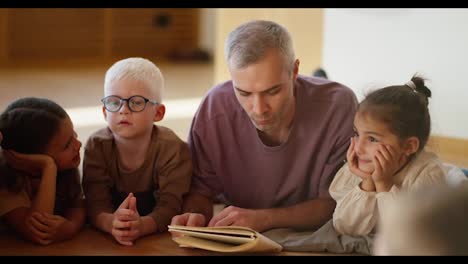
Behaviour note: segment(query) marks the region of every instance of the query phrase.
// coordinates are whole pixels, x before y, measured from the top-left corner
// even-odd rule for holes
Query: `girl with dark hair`
[[[80,152],[81,143],[78,139],[69,116],[61,106],[47,99],[29,97],[17,100],[11,103],[0,116],[0,216],[1,220],[25,238],[39,244],[46,245],[56,241],[69,239],[78,233],[85,221],[85,210],[78,169],[80,162]]]
[[[375,227],[379,217],[383,217],[380,213],[395,196],[402,191],[412,191],[426,185],[446,185],[446,173],[442,163],[435,154],[425,151],[424,147],[429,137],[431,124],[428,108],[428,99],[431,95],[431,91],[426,87],[422,78],[416,76],[404,85],[386,87],[370,93],[359,105],[354,120],[355,136],[351,138],[350,146],[347,153],[347,163],[339,170],[330,186],[330,193],[337,203],[333,216],[333,225],[338,233],[349,235],[367,235],[375,232]]]

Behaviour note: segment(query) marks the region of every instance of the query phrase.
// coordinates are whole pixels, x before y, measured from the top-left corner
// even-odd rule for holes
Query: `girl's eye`
[[[369,137],[370,142],[378,142],[378,140],[377,139],[373,137]]]

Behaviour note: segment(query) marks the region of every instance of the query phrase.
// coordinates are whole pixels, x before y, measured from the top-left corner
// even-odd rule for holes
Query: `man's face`
[[[283,58],[279,52],[275,50],[270,50],[262,60],[241,69],[236,69],[230,68],[230,71],[236,96],[239,102],[250,118],[255,127],[259,130],[268,134],[272,134],[288,124],[293,117],[289,114],[294,111],[294,93],[293,84],[297,77],[298,63],[295,64],[295,68],[292,73],[288,72]]]

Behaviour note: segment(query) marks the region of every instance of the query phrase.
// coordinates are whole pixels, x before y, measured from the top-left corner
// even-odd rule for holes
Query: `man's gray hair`
[[[160,70],[154,63],[147,59],[136,57],[121,60],[113,64],[107,71],[105,75],[104,87],[104,91],[108,90],[112,82],[118,80],[125,79],[129,79],[144,82],[150,90],[151,94],[155,96],[155,98],[147,98],[150,99],[155,100],[160,103],[162,102],[162,95],[164,88],[164,78]]]
[[[272,21],[258,20],[254,20],[243,24],[235,29],[229,34],[225,43],[225,51],[226,61],[231,68],[240,69],[259,61],[263,58],[268,50],[273,48],[278,50],[282,53],[288,71],[292,72],[294,64],[295,58],[292,39],[286,28]]]

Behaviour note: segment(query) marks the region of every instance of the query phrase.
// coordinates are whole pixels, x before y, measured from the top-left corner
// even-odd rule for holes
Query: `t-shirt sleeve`
[[[205,196],[209,198],[213,198],[217,195],[223,191],[222,186],[217,175],[211,160],[210,159],[210,151],[208,147],[203,140],[203,137],[198,134],[198,130],[193,129],[193,125],[189,135],[188,142],[190,151],[192,156],[193,164],[193,175],[192,182],[191,191]]]
[[[157,163],[157,167],[158,173],[154,173],[159,189],[155,195],[156,205],[152,212],[149,214],[156,222],[158,231],[165,231],[170,223],[173,216],[182,213],[183,196],[189,191],[192,174],[192,162],[188,148],[186,143],[180,140],[175,144],[171,144],[161,149]]]
[[[104,212],[113,213],[113,208],[112,204],[111,189],[113,184],[104,154],[104,148],[101,142],[94,138],[90,138],[85,148],[83,164],[83,187],[86,203],[87,211],[91,219],[95,219],[99,213]]]
[[[7,213],[13,210],[14,209],[21,207],[31,207],[31,201],[25,190],[22,190],[18,192],[11,192],[7,190],[3,189],[1,190],[0,191],[0,217],[4,216]]]
[[[350,139],[354,134],[353,127],[354,117],[357,107],[357,102],[354,95],[350,94],[349,96],[344,96],[343,102],[339,103],[336,109],[333,122],[335,130],[330,131],[327,133],[334,133],[336,136],[335,144],[326,162],[322,175],[319,188],[319,198],[330,198],[329,190],[329,186],[338,170],[343,166],[346,158],[346,154],[350,144]]]

